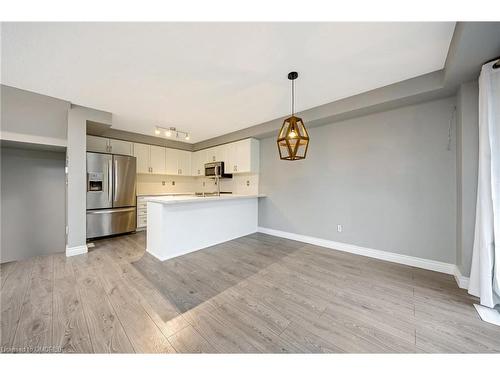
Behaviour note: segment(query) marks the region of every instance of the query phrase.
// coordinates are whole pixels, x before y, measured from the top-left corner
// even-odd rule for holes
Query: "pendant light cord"
[[[292,112],[292,116],[294,116],[294,79],[291,80],[292,85],[292,89],[291,102]]]

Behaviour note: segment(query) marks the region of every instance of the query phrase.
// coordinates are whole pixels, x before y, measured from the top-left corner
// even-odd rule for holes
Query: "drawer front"
[[[139,228],[148,226],[147,225],[147,216],[143,215],[139,216],[138,215],[137,226]]]
[[[147,202],[141,202],[143,203],[138,203],[137,206],[138,211],[140,209],[147,209]]]
[[[141,215],[146,216],[147,214],[147,208],[138,208],[137,213],[139,215]]]
[[[86,216],[87,238],[94,238],[111,235],[130,232],[134,231],[136,227],[136,209],[135,208],[125,208],[96,210],[88,210]]]

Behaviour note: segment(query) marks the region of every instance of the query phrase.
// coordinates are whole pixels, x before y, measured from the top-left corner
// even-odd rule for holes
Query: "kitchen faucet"
[[[216,165],[218,166],[215,166],[215,182],[217,186],[217,196],[221,197],[220,196],[220,166]]]

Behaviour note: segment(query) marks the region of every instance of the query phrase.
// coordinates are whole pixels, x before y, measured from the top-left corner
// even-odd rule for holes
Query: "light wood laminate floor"
[[[481,321],[472,305],[475,300],[457,286],[451,276],[345,253],[258,233],[163,262],[157,260],[145,252],[145,234],[136,234],[98,241],[88,254],[68,258],[61,254],[1,264],[1,351],[161,353],[189,352],[226,353],[269,353],[352,352],[356,353],[415,352],[500,352],[500,328]]]

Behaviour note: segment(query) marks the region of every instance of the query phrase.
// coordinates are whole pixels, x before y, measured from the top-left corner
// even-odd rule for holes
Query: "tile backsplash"
[[[214,179],[199,177],[157,175],[139,174],[137,177],[137,194],[156,194],[206,192],[213,192],[218,190]],[[258,194],[258,174],[246,174],[244,175],[234,175],[232,179],[221,179],[221,191],[229,191],[235,194]]]
[[[157,175],[137,174],[137,194],[152,194],[192,192],[196,191],[196,177],[177,176]]]

